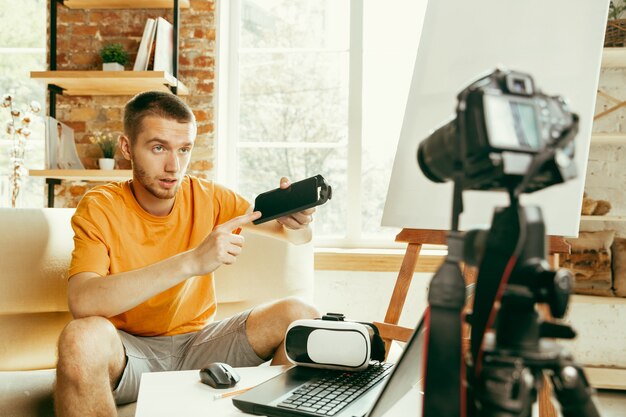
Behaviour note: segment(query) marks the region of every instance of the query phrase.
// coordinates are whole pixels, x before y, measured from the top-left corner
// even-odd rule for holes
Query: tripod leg
[[[561,405],[561,410],[564,417],[601,417],[592,398],[593,389],[590,387],[582,369],[580,366],[570,362],[561,367],[551,378],[557,399]]]

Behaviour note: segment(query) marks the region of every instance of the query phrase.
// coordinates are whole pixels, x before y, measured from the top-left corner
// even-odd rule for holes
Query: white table
[[[286,370],[289,366],[262,366],[246,368],[235,368],[242,378],[235,388],[223,390],[216,390],[200,382],[198,370],[187,371],[146,373],[142,375],[135,417],[170,417],[174,416],[189,417],[224,417],[248,415],[237,409],[232,403],[232,397],[214,399],[216,393],[224,393],[254,386]],[[419,400],[417,390],[410,390],[384,417],[405,417],[411,415],[417,415],[417,404]]]

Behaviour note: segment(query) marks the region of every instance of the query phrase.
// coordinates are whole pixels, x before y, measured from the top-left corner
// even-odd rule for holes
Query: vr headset
[[[383,361],[385,356],[385,345],[376,327],[370,323],[346,321],[343,314],[328,313],[320,319],[298,320],[293,322],[288,328],[285,339],[285,350],[288,358],[293,364],[310,367],[354,371],[365,370],[371,360]]]

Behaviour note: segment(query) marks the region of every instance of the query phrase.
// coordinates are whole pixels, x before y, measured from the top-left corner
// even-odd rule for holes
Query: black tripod
[[[518,202],[519,188],[509,188],[511,205],[496,210],[490,230],[473,230],[464,234],[458,231],[458,218],[462,210],[462,187],[455,180],[453,229],[448,238],[448,256],[433,278],[429,294],[429,334],[424,406],[425,417],[453,416],[510,417],[530,417],[545,375],[549,376],[564,417],[600,417],[591,397],[592,391],[580,366],[557,344],[547,338],[573,338],[576,334],[569,326],[542,321],[536,310],[536,303],[547,303],[553,316],[561,319],[566,312],[571,286],[571,275],[567,270],[551,271],[546,259],[545,230],[540,207],[522,207]],[[465,288],[460,266],[461,261],[479,267],[473,313],[466,318],[471,326],[471,349],[464,365],[460,359],[460,318],[465,298]],[[458,370],[467,365],[466,373]],[[486,333],[494,327],[496,333]]]
[[[569,326],[542,321],[536,310],[536,303],[547,303],[553,316],[561,319],[565,314],[571,289],[571,275],[565,270],[551,271],[546,258],[546,236],[541,211],[538,207],[521,207],[515,195],[511,192],[511,205],[497,210],[490,230],[469,232],[466,237],[465,246],[466,261],[472,263],[472,253],[485,254],[480,261],[473,315],[469,319],[472,329],[471,356],[468,369],[469,404],[475,404],[467,415],[506,417],[511,416],[530,417],[538,392],[542,385],[544,372],[550,378],[557,399],[561,406],[564,417],[593,417],[600,416],[591,398],[591,389],[580,366],[556,343],[545,338],[573,338],[576,334]],[[495,337],[484,337],[486,331],[495,324]],[[500,299],[500,308],[495,319],[494,304]]]

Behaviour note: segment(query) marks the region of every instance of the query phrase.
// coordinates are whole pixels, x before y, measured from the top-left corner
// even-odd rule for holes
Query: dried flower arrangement
[[[6,133],[12,141],[12,145],[10,153],[10,169],[9,180],[11,187],[11,203],[13,208],[15,208],[23,178],[26,174],[24,159],[27,141],[32,132],[30,127],[34,120],[36,114],[41,111],[41,107],[39,103],[32,100],[29,106],[23,106],[23,110],[18,109],[13,96],[9,94],[3,95],[2,107],[7,109],[10,114],[10,119],[6,126]]]
[[[117,145],[117,137],[113,133],[106,131],[101,132],[96,132],[90,137],[90,141],[95,144],[99,146],[102,152],[104,158],[114,158],[115,153]]]

